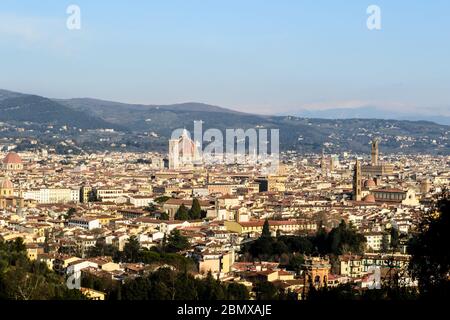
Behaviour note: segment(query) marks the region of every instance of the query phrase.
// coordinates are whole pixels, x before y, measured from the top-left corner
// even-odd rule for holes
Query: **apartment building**
[[[344,255],[339,257],[340,263],[339,265],[340,269],[339,268],[340,275],[347,276],[353,278],[357,277],[361,277],[365,271],[364,268],[363,260],[362,256],[354,255]]]
[[[78,227],[83,228],[88,230],[92,230],[98,228],[100,228],[100,223],[99,219],[95,218],[85,217],[73,217],[69,219],[68,224],[69,226],[74,227]]]
[[[96,188],[94,191],[97,200],[104,202],[109,202],[107,201],[115,202],[120,198],[127,196],[127,194],[123,189],[117,188]]]
[[[367,243],[367,247],[375,251],[379,251],[382,249],[383,237],[387,237],[386,238],[387,243],[390,243],[391,238],[389,234],[386,234],[382,232],[370,232],[363,235],[365,236]]]
[[[303,220],[270,220],[269,223],[270,230],[274,232],[281,231],[287,233],[294,233],[299,231],[314,232],[317,230],[317,225],[315,222]],[[225,221],[224,223],[227,230],[241,234],[244,233],[261,233],[264,225],[265,220],[256,220],[254,221]]]
[[[135,207],[143,207],[147,206],[151,203],[153,202],[154,198],[153,196],[143,195],[134,195],[129,197],[129,202]]]
[[[29,190],[23,192],[23,198],[26,200],[32,200],[36,201],[41,204],[62,203],[78,203],[80,200],[80,189],[78,188],[68,189],[70,188],[44,188],[42,189]]]

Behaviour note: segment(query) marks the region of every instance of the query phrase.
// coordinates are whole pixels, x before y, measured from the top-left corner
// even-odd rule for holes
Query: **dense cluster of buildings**
[[[155,266],[113,262],[111,257],[86,257],[88,250],[100,242],[112,245],[122,251],[130,236],[136,236],[142,247],[150,248],[159,245],[175,228],[188,238],[191,248],[181,253],[197,262],[197,276],[201,277],[210,272],[221,281],[237,281],[251,288],[254,283],[261,280],[269,281],[284,289],[296,292],[301,298],[308,283],[331,286],[351,282],[362,288],[374,286],[374,270],[381,270],[382,278],[389,276],[389,272],[404,272],[410,260],[401,241],[396,252],[384,252],[383,245],[390,237],[388,230],[395,228],[402,239],[406,239],[413,233],[421,215],[433,196],[450,184],[450,158],[445,156],[405,155],[380,156],[378,141],[373,141],[371,159],[348,154],[338,155],[301,155],[291,152],[282,153],[277,174],[264,175],[260,164],[252,163],[235,165],[215,164],[203,164],[196,154],[180,157],[180,148],[193,153],[196,145],[182,138],[170,141],[170,150],[177,153],[178,162],[170,164],[173,154],[169,154],[169,166],[165,165],[164,154],[112,153],[67,156],[43,153],[8,153],[3,155],[0,183],[0,238],[6,241],[20,237],[24,239],[29,257],[46,263],[51,268],[62,273],[86,272],[105,275],[118,281],[154,270]],[[241,246],[259,237],[267,218],[273,236],[315,234],[320,223],[328,229],[335,227],[343,220],[353,225],[367,239],[366,252],[362,255],[347,254],[340,256],[337,264],[330,262],[328,257],[306,257],[301,272],[287,271],[281,262],[266,261],[248,262],[240,253]],[[202,212],[201,218],[194,220],[176,220],[176,214],[181,206],[191,208],[194,198],[198,199]],[[405,272],[402,278],[409,285],[414,285]],[[89,295],[102,296],[99,292],[89,291]]]

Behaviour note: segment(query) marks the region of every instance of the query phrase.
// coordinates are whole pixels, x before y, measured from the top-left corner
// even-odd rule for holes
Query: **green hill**
[[[0,90],[0,121],[13,126],[1,134],[10,139],[18,136],[25,138],[40,138],[44,144],[50,145],[62,139],[71,139],[78,143],[79,149],[94,151],[115,149],[132,151],[167,150],[167,142],[173,130],[179,128],[185,128],[192,131],[194,121],[203,120],[203,131],[209,128],[218,128],[224,133],[227,128],[235,129],[262,128],[280,130],[280,150],[295,150],[302,153],[319,153],[324,148],[327,153],[353,152],[358,153],[368,153],[370,149],[370,142],[375,136],[381,139],[382,153],[395,153],[450,154],[450,126],[436,124],[432,122],[376,119],[342,119],[314,119],[291,116],[267,116],[245,113],[200,103],[190,103],[170,105],[148,105],[130,104],[85,98],[69,99],[52,99]],[[54,132],[45,135],[47,124],[65,125],[83,129],[115,129],[115,134],[74,130],[55,136]],[[25,123],[30,130],[18,134],[14,128]],[[28,148],[30,144],[23,144],[23,148]]]
[[[116,128],[124,129],[121,126],[109,123],[104,120],[94,116],[90,116],[88,113],[72,109],[47,98],[33,95],[15,95],[15,96],[3,98],[0,102],[0,121],[24,121],[41,124],[64,125],[85,129],[110,128]]]

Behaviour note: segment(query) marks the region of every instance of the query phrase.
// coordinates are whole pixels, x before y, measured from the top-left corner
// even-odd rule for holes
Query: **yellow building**
[[[26,233],[34,236],[41,237],[45,237],[46,230],[48,230],[52,228],[48,225],[36,223],[28,223],[26,224],[22,224],[16,227],[18,231]]]
[[[235,193],[238,188],[242,186],[238,184],[228,183],[212,183],[207,185],[209,195],[210,194],[218,194],[227,195]]]
[[[253,283],[255,283],[261,281],[275,282],[278,281],[291,281],[295,278],[293,273],[283,270],[268,269],[266,270],[254,271],[250,271],[242,273],[242,277],[247,280]]]
[[[362,276],[364,271],[363,268],[363,264],[362,257],[357,255],[353,255],[347,254],[349,255],[345,255],[339,256],[340,268],[340,275],[352,277],[353,278]]]
[[[99,222],[102,226],[106,226],[110,224],[111,221],[117,218],[116,216],[104,215],[94,215],[92,216],[99,220]]]
[[[234,262],[234,252],[232,251],[227,252],[223,253],[219,253],[206,251],[202,253],[202,256],[199,262],[199,272],[204,274],[209,272],[216,273],[229,273]]]
[[[2,234],[0,235],[0,239],[6,242],[8,241],[12,241],[18,238],[22,238],[25,244],[26,242],[27,244],[27,237],[28,235],[24,233],[23,233],[9,232],[11,233]]]
[[[3,179],[0,183],[0,209],[11,208],[23,207],[24,203],[24,202],[23,198],[15,196],[14,195],[14,187],[12,183],[9,179]]]
[[[27,256],[29,260],[33,261],[37,260],[39,254],[42,254],[44,251],[44,249],[36,244],[30,243],[32,244],[27,244],[26,247]]]
[[[0,182],[0,196],[4,197],[13,196],[14,192],[14,188],[12,183],[9,179],[5,179]]]
[[[305,275],[307,283],[311,284],[317,288],[320,287],[326,286],[328,282],[328,277],[330,272],[331,266],[329,259],[318,257],[309,257],[305,259],[305,263],[301,266],[305,272]]]
[[[291,272],[286,271],[282,270],[279,270],[278,273],[278,280],[283,281],[287,281],[294,280],[295,278],[293,273]]]
[[[67,267],[73,262],[81,260],[82,259],[74,256],[62,256],[54,259],[53,264],[53,269],[57,272],[64,272]]]
[[[371,192],[374,196],[377,202],[396,203],[400,203],[404,205],[416,206],[420,204],[413,189],[409,189],[405,191],[400,189],[394,188],[386,188],[384,189],[379,189],[371,190]]]
[[[94,190],[97,200],[104,202],[113,201],[111,202],[116,202],[118,199],[128,195],[123,189],[119,188],[115,188],[101,187],[102,188],[97,188]]]
[[[92,191],[92,187],[88,186],[82,186],[80,190],[80,202],[85,203],[89,202],[89,200],[93,190]]]
[[[107,295],[103,292],[95,290],[89,288],[85,288],[81,287],[80,290],[88,299],[95,300],[105,300],[105,295]]]
[[[317,229],[317,224],[314,222],[299,220],[269,220],[269,226],[270,230],[274,232],[279,231],[290,233],[294,233],[300,231],[315,232]],[[264,224],[264,220],[256,220],[254,221],[241,222],[231,221],[224,221],[224,225],[228,231],[235,232],[239,234],[246,233],[262,233],[263,226]]]
[[[269,176],[268,177],[268,191],[282,192],[286,191],[286,184],[287,176],[273,175]]]

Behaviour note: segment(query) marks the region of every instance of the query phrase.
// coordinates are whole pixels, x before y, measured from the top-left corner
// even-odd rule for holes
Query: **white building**
[[[121,189],[111,188],[96,188],[95,192],[97,199],[103,202],[107,202],[109,201],[113,202],[117,202],[117,200],[122,198],[128,194]]]
[[[384,237],[388,238],[386,240],[388,244],[390,244],[391,238],[389,234],[385,234],[382,232],[373,232],[363,235],[366,237],[367,243],[367,247],[375,251],[379,251],[382,249],[383,237]]]
[[[90,267],[97,269],[98,268],[98,264],[94,262],[87,260],[79,260],[69,264],[66,271],[67,274],[80,276],[79,274],[83,268],[84,269]]]
[[[129,199],[130,204],[131,204],[135,207],[143,207],[148,206],[152,201],[153,203],[154,197],[152,196],[137,195],[133,196],[130,196]]]
[[[78,188],[68,189],[70,188],[42,188],[44,189],[39,189],[24,191],[22,195],[25,200],[34,200],[42,204],[59,203],[80,202],[80,189]]]
[[[83,228],[89,230],[100,228],[100,223],[99,219],[94,218],[82,217],[74,217],[70,219],[69,220],[68,225],[72,227],[78,227]]]
[[[161,223],[159,223],[159,231],[165,234],[170,234],[173,230],[178,228],[189,227],[190,225],[191,224],[187,221],[161,221]]]

